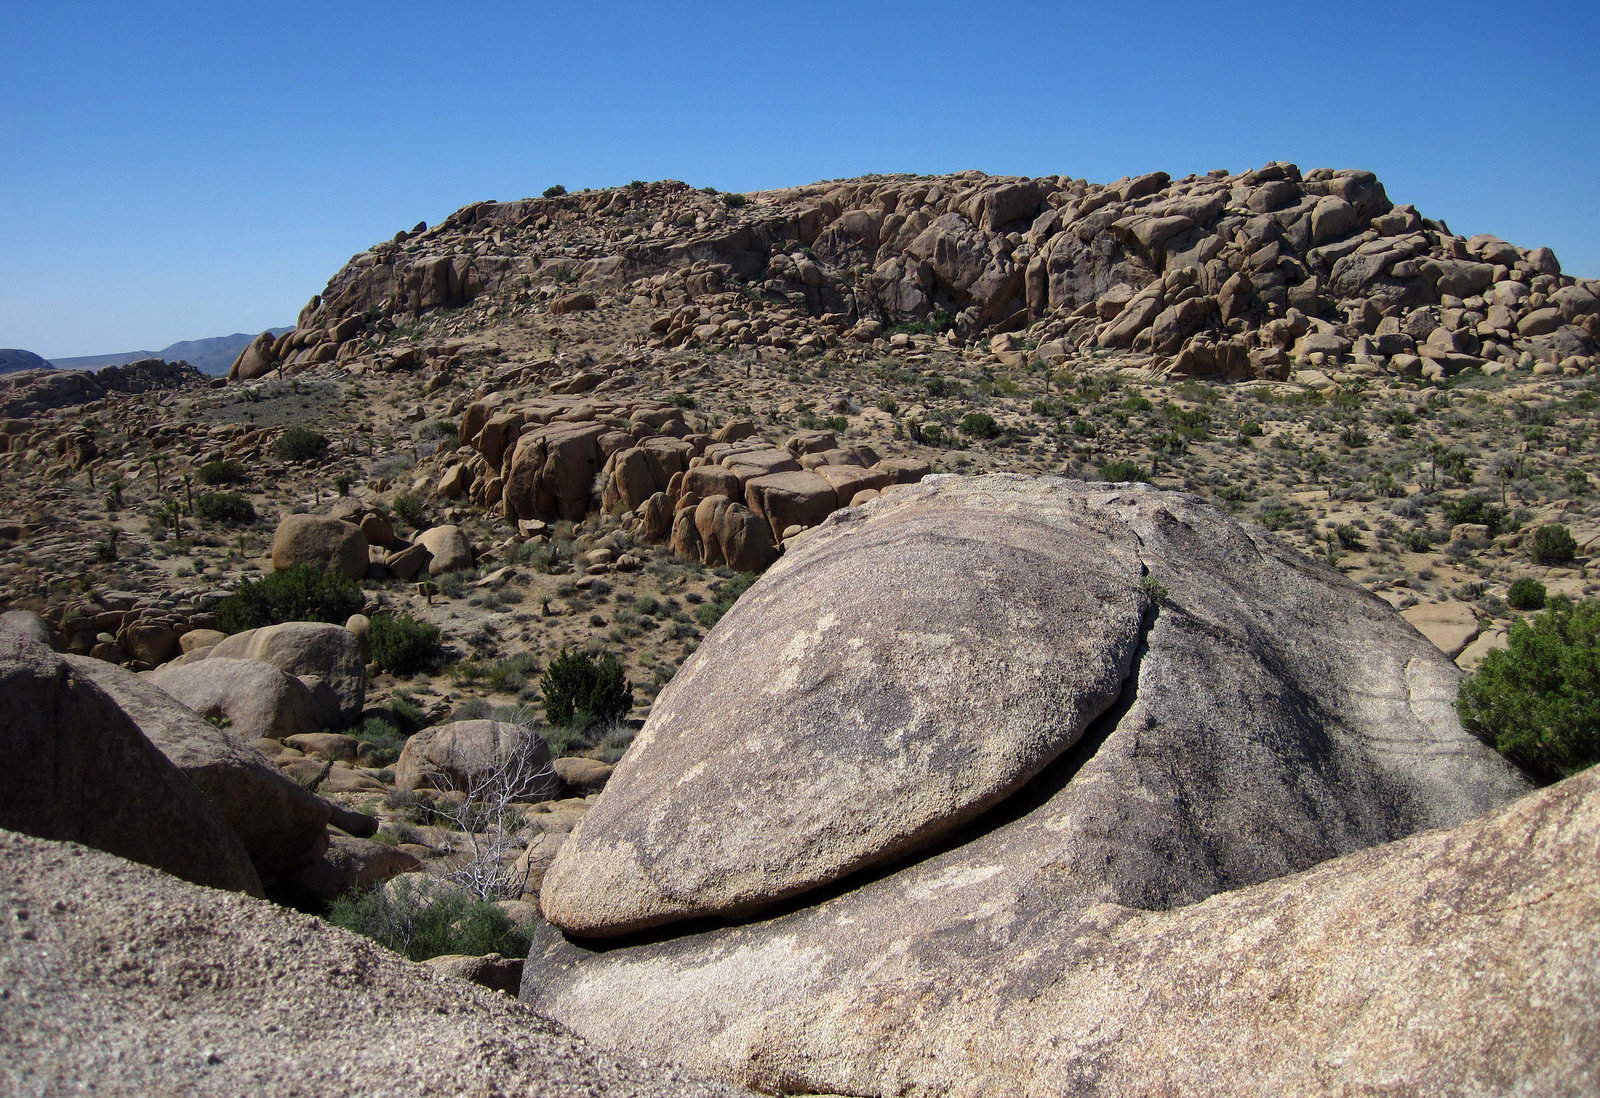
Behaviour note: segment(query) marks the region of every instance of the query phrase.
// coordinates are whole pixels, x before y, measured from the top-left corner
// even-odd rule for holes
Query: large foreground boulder
[[[552,865],[542,898],[547,918],[577,935],[616,936],[690,917],[738,917],[933,845],[1009,796],[1084,738],[1091,773],[1061,792],[1061,818],[1088,821],[1063,848],[1077,903],[1111,900],[1157,910],[1304,868],[1330,857],[1472,817],[1528,788],[1510,766],[1460,727],[1450,706],[1458,671],[1378,599],[1190,498],[1132,488],[992,477],[935,479],[862,509],[841,512],[772,568],[723,620],[665,691],[601,799]]]
[[[249,1094],[263,1098],[297,1095],[546,1095],[557,1098],[730,1098],[739,1093],[662,1064],[649,1065],[599,1050],[505,996],[434,972],[314,918],[245,897],[204,890],[95,850],[0,832],[0,1019],[0,1094],[51,1095],[86,1091],[109,1096]]]
[[[0,624],[0,696],[7,710],[0,724],[0,827],[44,837],[85,843],[156,867],[195,883],[261,895],[262,885],[248,854],[217,808],[146,738],[132,718],[79,668],[67,662],[39,639],[38,630],[18,614]]]
[[[1330,861],[1308,871],[1168,911],[1144,911],[1112,903],[1052,911],[1049,872],[1019,882],[1004,866],[945,856],[807,911],[762,924],[646,947],[589,956],[546,929],[525,965],[522,998],[594,1041],[660,1055],[769,1093],[1021,1095],[1091,1094],[1111,1098],[1165,1094],[1225,1098],[1295,1094],[1528,1095],[1587,1098],[1600,1069],[1600,767],[1452,830],[1432,832]]]
[[[243,746],[150,681],[122,667],[87,657],[65,655],[68,664],[107,693],[151,741],[217,809],[244,846],[262,881],[269,883],[285,873],[311,862],[324,849],[330,809],[326,802],[276,768],[250,746]]]
[[[1328,570],[1191,498],[1142,487],[988,477],[934,479],[834,517],[803,539],[726,615],[666,691],[599,799],[556,854],[540,896],[546,915],[576,936],[616,936],[652,928],[652,938],[593,951],[552,931],[530,956],[523,997],[598,1041],[673,1054],[762,1089],[843,1094],[1141,1092],[1200,1081],[1273,1092],[1272,1058],[1218,1067],[1204,1040],[1239,1058],[1305,1028],[1335,1065],[1349,1025],[1378,1048],[1382,1012],[1361,1014],[1359,995],[1382,976],[1359,972],[1326,1018],[1310,1008],[1322,991],[1295,950],[1314,935],[1339,972],[1362,959],[1339,935],[1391,952],[1403,979],[1417,974],[1413,942],[1449,942],[1456,893],[1525,887],[1523,872],[1479,882],[1467,850],[1345,858],[1427,829],[1455,827],[1528,792],[1527,780],[1458,724],[1452,706],[1459,670],[1380,601]],[[1489,1045],[1467,1036],[1463,1064],[1439,1064],[1472,1012],[1459,999],[1474,993],[1449,966],[1425,992],[1385,987],[1395,1003],[1454,993],[1436,1028],[1403,1039],[1404,1073],[1419,1080],[1471,1078]],[[1193,993],[1259,968],[1288,1001],[1277,1016]],[[1393,896],[1427,900],[1414,920],[1384,913],[1357,929],[1321,920],[1322,887],[1340,920]],[[1564,959],[1531,960],[1496,995],[1549,976],[1556,987],[1582,982]],[[1512,859],[1511,823],[1486,834],[1496,865]],[[716,930],[680,920],[748,917],[767,906],[768,920]],[[1564,896],[1543,911],[1532,949],[1564,919]],[[1554,843],[1542,854],[1557,879],[1579,864]],[[1563,1040],[1594,1016],[1555,1012]],[[1371,1060],[1351,1059],[1345,1080],[1365,1080]],[[1280,1077],[1291,1092],[1310,1058]]]

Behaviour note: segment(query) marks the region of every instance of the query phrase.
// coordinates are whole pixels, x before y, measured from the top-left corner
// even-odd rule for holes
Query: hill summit
[[[672,181],[509,202],[480,201],[355,256],[304,309],[293,332],[258,337],[234,364],[232,376],[248,380],[280,367],[286,375],[323,362],[393,364],[383,349],[394,329],[438,310],[462,310],[454,329],[512,326],[539,313],[579,311],[615,298],[657,308],[646,329],[626,334],[619,349],[739,346],[805,351],[849,341],[869,344],[899,326],[947,334],[957,343],[1021,331],[1047,362],[1095,350],[1142,353],[1159,368],[1201,377],[1287,379],[1294,368],[1339,365],[1439,378],[1472,367],[1586,366],[1594,352],[1600,283],[1566,277],[1550,248],[1521,248],[1488,234],[1463,239],[1409,205],[1394,205],[1373,172],[1272,165],[1240,174],[1218,172],[1176,180],[1159,171],[1101,185],[1067,177],[875,176],[744,195],[700,190]]]

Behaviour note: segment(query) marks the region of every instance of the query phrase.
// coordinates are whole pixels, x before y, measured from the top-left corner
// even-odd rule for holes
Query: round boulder
[[[417,535],[416,543],[424,547],[430,555],[428,570],[431,576],[470,568],[473,563],[473,553],[470,543],[458,526],[452,525],[433,526]]]
[[[244,659],[265,662],[298,679],[308,688],[316,705],[315,718],[319,727],[345,728],[360,715],[365,700],[366,675],[359,637],[344,627],[327,623],[291,622],[246,631],[232,635],[211,649],[210,659]]]
[[[208,658],[196,662],[162,667],[145,675],[151,682],[206,719],[225,723],[229,734],[237,741],[249,745],[262,738],[280,740],[288,736],[319,730],[318,707],[309,689],[300,680],[267,663],[252,659]]]
[[[448,723],[419,731],[408,739],[395,766],[395,786],[402,790],[429,788],[502,796],[507,801],[540,801],[557,795],[562,782],[552,763],[550,750],[538,733],[519,724],[489,720],[468,720]]]
[[[352,580],[360,580],[366,576],[369,561],[367,540],[360,527],[333,517],[298,514],[286,517],[279,524],[274,536],[271,553],[274,569],[281,570],[300,564],[338,573]]]

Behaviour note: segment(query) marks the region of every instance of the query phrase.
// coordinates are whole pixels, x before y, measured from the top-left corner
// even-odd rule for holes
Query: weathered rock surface
[[[0,836],[0,981],[6,992],[0,1036],[0,1092],[17,1095],[51,1095],[86,1089],[127,1098],[156,1094],[292,1096],[310,1094],[540,1094],[554,1098],[728,1096],[743,1093],[672,1068],[603,1052],[505,996],[432,973],[355,935],[272,904],[192,886],[105,853],[3,832]]]
[[[523,996],[596,1039],[638,1049],[673,1049],[693,1062],[775,1090],[870,1094],[898,1092],[1060,1093],[1070,1078],[1118,1080],[1123,1056],[1173,1073],[1156,1019],[1180,1027],[1174,1045],[1214,1030],[1185,991],[1184,957],[1228,980],[1244,969],[1223,926],[1190,930],[1181,913],[1204,901],[1268,911],[1300,894],[1288,875],[1425,829],[1455,826],[1526,792],[1528,783],[1455,721],[1456,667],[1378,600],[1264,535],[1186,497],[1144,488],[1003,477],[938,478],[836,516],[802,541],[732,609],[657,702],[646,728],[547,871],[540,903],[554,922],[589,936],[621,933],[697,914],[745,915],[788,881],[786,913],[762,922],[592,952],[554,936],[532,952]],[[927,781],[891,781],[928,757],[935,785],[965,779],[1038,692],[1070,701],[1071,668],[1091,666],[1095,638],[1108,667],[1128,643],[1127,677],[1109,671],[1109,697],[1080,688],[1087,728],[1061,735],[1033,780],[958,831],[896,847],[864,826],[929,801]],[[1067,607],[1076,596],[1092,609],[1037,641],[1022,616],[971,643],[960,635],[1040,599]],[[1040,642],[1072,656],[1037,656],[1039,676],[1064,667],[1060,681],[1024,686],[1007,677],[996,653]],[[880,720],[899,695],[959,708],[939,742],[910,720]],[[1264,943],[1261,965],[1289,964],[1303,926],[1276,935],[1270,915],[1239,922],[1244,940]],[[852,877],[834,851],[868,835],[902,865]],[[1092,998],[1114,1023],[1057,1025],[1034,1001],[1068,1013],[1104,980]],[[966,693],[929,688],[945,670],[992,657],[995,673],[965,679]],[[985,546],[929,550],[952,530],[983,531],[998,545],[1026,547],[1011,557]],[[902,533],[901,555],[928,554],[904,576],[876,555]],[[872,628],[899,605],[914,613],[907,640]],[[1170,928],[1155,947],[1124,938],[1121,925]],[[835,804],[830,829],[810,820],[807,805],[819,796]],[[1141,618],[1142,571],[1167,591]],[[1105,1052],[1123,1029],[1141,1034],[1132,1051]],[[928,645],[915,662],[895,663],[907,644]],[[1300,1011],[1314,990],[1285,992]],[[1131,966],[1129,982],[1096,958]],[[1174,1013],[1155,1010],[1161,994],[1174,995]],[[1070,1068],[1031,1069],[1077,1056]]]
[[[1449,707],[1457,670],[1376,600],[1185,496],[1001,476],[939,479],[832,519],[771,569],[723,620],[656,702],[649,720],[590,815],[552,865],[541,900],[548,918],[577,935],[616,935],[699,915],[738,916],[927,846],[1000,801],[1074,744],[1117,698],[1138,697],[1093,760],[1116,781],[1069,786],[1061,812],[1098,821],[1074,862],[1082,895],[1159,908],[1262,880],[1425,827],[1454,825],[1526,788],[1494,752],[1462,731]],[[1172,592],[1156,612],[1140,586],[1146,573]],[[1135,683],[1124,684],[1140,643],[1148,644]]]
[[[264,662],[300,680],[310,692],[317,707],[316,715],[319,727],[345,727],[359,716],[365,699],[366,671],[359,638],[344,626],[312,622],[290,622],[236,633],[210,649],[208,659],[246,659]]]
[[[279,524],[274,535],[271,552],[273,567],[280,570],[295,565],[305,565],[332,572],[357,580],[365,577],[369,561],[367,541],[360,527],[352,523],[326,516],[296,514],[285,517]]]
[[[204,718],[227,721],[227,731],[234,740],[252,746],[260,738],[279,739],[320,729],[318,708],[310,690],[300,680],[260,660],[210,657],[191,663],[163,667],[147,673],[147,679]]]
[[[153,866],[195,883],[260,895],[263,886],[246,850],[219,810],[154,746],[128,714],[78,666],[73,665],[41,643],[22,615],[8,615],[0,625],[0,693],[8,709],[0,728],[0,826],[42,837],[86,843]]]
[[[740,613],[711,636],[657,701],[645,728],[616,770],[596,814],[556,860],[543,891],[546,917],[577,933],[620,934],[689,916],[742,914],[927,845],[997,803],[1071,745],[1120,692],[1143,631],[1138,541],[1123,523],[1089,514],[1081,503],[1054,521],[1079,523],[1077,537],[1053,536],[1052,524],[1018,512],[955,507],[902,511],[900,521],[844,522],[779,562],[738,604]],[[718,673],[734,662],[742,680],[735,690]]]
[[[212,725],[151,682],[126,669],[96,659],[68,654],[63,657],[71,667],[105,691],[137,724],[141,731],[213,804],[244,846],[262,881],[267,883],[315,858],[323,848],[330,809],[325,802],[266,761],[259,753]]]
[[[603,955],[585,955],[546,930],[526,965],[522,997],[600,1044],[622,1043],[644,1055],[670,1048],[686,1063],[759,1089],[783,1093],[1143,1096],[1154,1093],[1219,1096],[1345,1093],[1589,1095],[1595,1088],[1600,1033],[1600,923],[1600,768],[1469,822],[1329,861],[1307,871],[1162,912],[1111,903],[1054,909],[1059,868],[1040,866],[1030,879],[1013,878],[1011,867],[946,855],[808,911],[759,925]]]

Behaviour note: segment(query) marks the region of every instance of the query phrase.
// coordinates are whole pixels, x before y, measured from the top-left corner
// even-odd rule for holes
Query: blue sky
[[[1600,277],[1600,25],[1587,5],[1483,3],[1024,3],[409,3],[60,3],[0,9],[0,343],[56,357],[103,353],[285,324],[351,255],[422,219],[432,223],[472,200],[525,198],[558,181],[573,190],[662,177],[744,191],[875,172],[981,170],[997,174],[1066,174],[1102,182],[1142,171],[1244,170],[1274,159],[1377,171],[1395,202],[1410,202],[1464,234],[1488,231],[1525,246],[1551,245],[1569,273]]]

